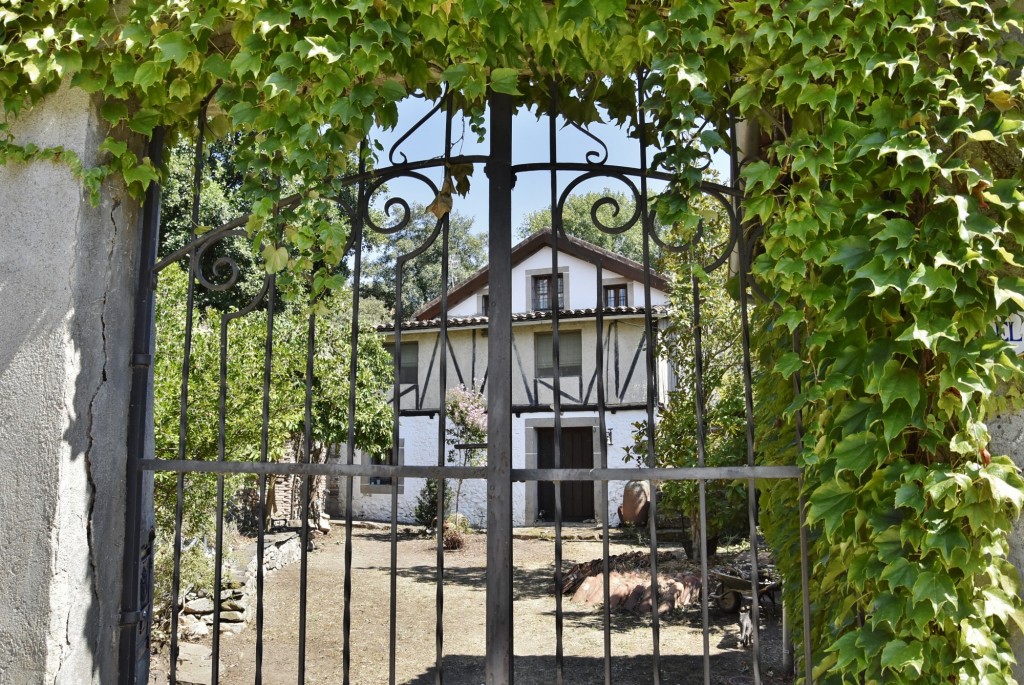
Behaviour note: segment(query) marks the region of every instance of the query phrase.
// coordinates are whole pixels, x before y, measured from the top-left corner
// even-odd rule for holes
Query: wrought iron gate
[[[390,493],[390,683],[396,683],[396,568],[400,478],[466,479],[486,484],[486,682],[509,683],[514,679],[513,628],[513,523],[540,517],[522,509],[513,488],[529,494],[539,481],[594,483],[604,542],[604,682],[612,683],[612,650],[609,587],[609,484],[641,478],[651,483],[688,480],[700,483],[700,530],[707,531],[706,481],[743,479],[747,484],[753,595],[751,677],[761,683],[761,658],[758,634],[758,545],[755,479],[797,479],[799,469],[755,465],[747,274],[751,247],[742,233],[736,154],[729,161],[729,183],[705,183],[702,190],[721,204],[728,217],[728,239],[705,270],[735,268],[742,329],[742,368],[747,447],[745,466],[705,467],[703,446],[709,430],[697,401],[697,465],[691,468],[609,465],[608,422],[613,412],[633,410],[651,427],[657,422],[669,373],[655,343],[666,307],[654,303],[662,284],[651,266],[656,252],[686,249],[669,244],[657,229],[649,200],[651,179],[669,180],[670,174],[650,170],[641,76],[635,125],[638,165],[612,165],[606,144],[580,126],[593,148],[567,154],[558,146],[559,104],[553,94],[548,119],[547,160],[516,164],[512,134],[515,103],[510,96],[493,95],[489,110],[489,153],[481,155],[453,155],[451,97],[444,98],[391,149],[390,165],[353,174],[347,181],[353,198],[338,202],[350,225],[347,249],[352,294],[347,443],[341,463],[311,463],[316,315],[308,318],[303,449],[295,463],[274,462],[268,442],[275,308],[281,308],[274,276],[266,276],[257,295],[245,306],[221,317],[220,380],[216,459],[189,459],[189,371],[196,292],[229,288],[238,280],[237,264],[221,259],[213,268],[229,275],[220,283],[203,273],[204,255],[218,241],[244,235],[244,217],[199,236],[161,260],[156,260],[159,194],[151,191],[146,202],[142,288],[138,297],[132,405],[121,681],[142,682],[148,670],[152,592],[153,534],[151,489],[153,473],[174,474],[177,480],[171,607],[180,604],[179,568],[182,552],[182,501],[190,474],[215,474],[217,481],[214,600],[223,586],[224,479],[229,473],[255,476],[259,503],[266,505],[269,478],[288,473],[302,483],[301,582],[299,590],[298,681],[304,682],[306,666],[307,550],[311,533],[308,494],[313,476],[335,477],[344,491],[345,573],[341,597],[344,681],[349,683],[355,483],[370,482]],[[441,217],[425,242],[398,258],[394,321],[378,330],[393,343],[394,379],[391,457],[383,463],[357,459],[355,427],[361,264],[365,234],[397,232],[409,221],[407,200],[389,196],[388,184],[403,179],[420,183],[426,202],[441,194],[444,175],[455,165],[483,166],[489,189],[488,264],[476,285],[487,288],[485,311],[452,313],[448,264],[449,216]],[[156,458],[151,449],[152,411],[153,308],[157,279],[163,270],[181,263],[189,274],[180,397],[180,431],[176,458]],[[232,322],[258,309],[266,312],[261,444],[253,446],[256,460],[238,460],[225,450],[228,351],[225,332]],[[605,226],[594,206],[592,220],[604,232],[642,231],[643,264],[632,264],[635,287],[628,299],[613,287],[610,301],[604,274],[620,275],[627,261],[610,252],[581,245],[561,225],[566,199],[584,183],[595,180],[619,184],[636,203],[632,215]],[[450,341],[455,328],[475,329],[486,342],[486,369],[482,385],[487,395],[486,465],[454,466],[447,463],[445,393],[463,377]],[[545,239],[551,256],[547,282],[549,307],[514,308],[512,222],[513,186],[527,174],[547,174],[553,227]],[[442,244],[441,293],[427,320],[402,311],[403,265],[437,241]],[[550,327],[552,374],[532,392],[519,388],[522,362],[513,327],[532,323]],[[609,362],[610,327],[628,318],[639,327],[640,342],[629,370],[630,379],[643,378],[641,393],[631,404],[608,389],[619,362]],[[585,411],[596,436],[593,468],[560,468],[559,438],[570,411]],[[532,411],[545,417],[545,428],[553,431],[554,468],[541,468],[518,457],[523,435],[513,437],[514,417]],[[441,352],[434,375],[403,389],[403,338],[430,329]],[[404,416],[435,414],[436,464],[411,463],[401,458]],[[563,248],[597,274],[589,288],[590,307],[558,302]],[[443,116],[445,137],[440,156],[411,161],[395,149],[426,120]],[[435,682],[444,682],[444,582],[443,525],[437,525]],[[650,682],[662,683],[658,582],[652,582]],[[262,563],[256,563],[255,682],[262,682],[264,617]],[[553,520],[555,588],[562,587],[562,495],[554,487],[554,511],[543,514]],[[593,349],[581,350],[580,371],[563,373],[568,335],[595,330]],[[561,684],[564,676],[562,592],[554,592],[554,679]],[[701,283],[696,279],[674,286],[692,289],[695,359],[701,359]],[[657,497],[651,497],[649,523],[651,578],[658,578]],[[195,168],[192,220],[198,226],[204,121],[201,116]],[[220,601],[214,601],[211,679],[219,681]],[[702,601],[704,683],[711,683],[708,601]],[[378,227],[371,208],[381,199],[400,216],[395,223]],[[702,598],[710,597],[707,536],[700,536]],[[170,680],[175,681],[178,629],[176,609],[171,611]],[[808,625],[806,541],[802,539],[804,628]],[[642,441],[648,464],[655,464],[655,433],[650,429]],[[263,562],[266,522],[260,522],[256,555]],[[421,393],[436,396],[436,406],[409,399]],[[150,156],[157,158],[162,144],[157,135]],[[810,682],[810,653],[805,651],[806,678]],[[699,364],[694,371],[699,389],[703,373]],[[620,210],[610,198],[597,204]]]

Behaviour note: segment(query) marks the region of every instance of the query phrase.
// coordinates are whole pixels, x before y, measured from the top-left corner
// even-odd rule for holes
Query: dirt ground
[[[352,548],[351,683],[371,685],[388,682],[389,664],[390,537],[388,531],[355,529]],[[554,545],[551,539],[534,538],[514,541],[514,645],[516,682],[529,685],[555,683],[555,598],[552,592]],[[485,536],[474,533],[463,550],[445,553],[443,673],[445,684],[476,685],[484,682],[485,624]],[[436,545],[433,538],[403,534],[398,541],[396,661],[396,683],[420,685],[435,682]],[[308,558],[305,683],[341,683],[344,552],[344,530],[336,525]],[[298,657],[300,562],[273,573],[266,584],[262,682],[271,685],[297,682]],[[564,683],[587,685],[604,682],[603,609],[573,602],[564,597]],[[699,603],[661,619],[660,640],[662,684],[703,683],[703,641]],[[651,683],[653,678],[651,617],[613,612],[611,622],[612,682],[625,685]],[[753,684],[752,650],[740,646],[737,618],[712,608],[710,615],[711,682],[720,685]],[[239,634],[221,639],[221,682],[230,685],[252,685],[255,671],[255,627],[251,624]],[[762,618],[760,633],[763,683],[775,685],[791,682],[781,675],[781,627],[779,617]],[[563,542],[563,566],[602,557],[600,540]],[[611,545],[611,555],[646,548],[640,542],[619,536]],[[666,549],[683,557],[682,550],[669,545]]]

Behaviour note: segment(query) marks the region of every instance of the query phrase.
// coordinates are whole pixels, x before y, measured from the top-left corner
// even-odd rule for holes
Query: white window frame
[[[374,478],[369,476],[364,476],[360,478],[360,493],[365,495],[390,494],[393,486],[389,483],[386,484],[373,482]],[[358,450],[359,460],[362,465],[369,465],[373,462],[371,453],[363,450]],[[404,438],[399,438],[398,461],[399,466],[404,465]],[[404,477],[397,477],[398,484],[397,488],[400,495],[404,493]]]

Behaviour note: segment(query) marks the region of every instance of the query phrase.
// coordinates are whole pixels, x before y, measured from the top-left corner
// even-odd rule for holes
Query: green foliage
[[[607,233],[595,224],[594,218],[607,227],[616,228],[625,223],[636,213],[636,202],[624,194],[606,188],[600,192],[590,192],[572,195],[566,200],[561,219],[566,234],[586,241],[638,262],[643,262],[643,233],[639,230],[627,230],[620,233]],[[544,208],[527,213],[517,231],[520,240],[541,230],[550,230],[552,226],[552,217],[550,208]],[[604,198],[612,199],[618,207],[606,202],[599,203]]]
[[[238,318],[211,308],[195,311],[190,346],[186,432],[183,444],[180,440],[182,367],[185,351],[188,279],[185,271],[172,264],[161,274],[157,294],[157,341],[154,369],[154,429],[156,458],[214,461],[219,458],[221,340],[223,336],[226,366],[224,404],[224,458],[231,461],[258,461],[261,457],[263,391],[267,311],[255,311]],[[278,461],[293,436],[305,430],[306,356],[309,317],[292,308],[274,312],[274,349],[270,366],[267,460]],[[311,431],[314,442],[329,444],[344,443],[347,439],[351,330],[347,313],[340,307],[328,307],[332,315],[317,317]],[[355,437],[357,449],[379,451],[390,447],[392,414],[387,400],[391,382],[391,361],[377,333],[368,330],[358,336],[356,391]],[[182,537],[186,544],[205,550],[213,545],[213,528],[216,518],[217,476],[197,473],[186,476],[182,493]],[[155,507],[159,547],[169,547],[174,534],[177,502],[177,474],[158,470],[155,475]],[[226,476],[224,493],[227,500],[245,482],[246,476]]]
[[[990,164],[992,148],[1019,149],[1021,124],[1020,45],[1006,38],[1020,16],[1020,4],[832,5],[793,3],[770,15],[740,4],[732,17],[731,45],[748,53],[732,101],[741,113],[758,121],[769,145],[745,171],[747,216],[764,226],[763,252],[754,263],[755,276],[778,310],[762,323],[761,367],[774,372],[759,379],[761,451],[773,461],[804,465],[804,491],[780,483],[767,495],[766,532],[796,582],[798,535],[790,513],[800,494],[807,498],[811,560],[819,586],[811,600],[815,674],[821,683],[1010,682],[1009,626],[1021,621],[1017,576],[1006,560],[1007,534],[1020,510],[1024,482],[1007,458],[989,455],[986,422],[1002,381],[1020,377],[1021,365],[991,324],[1021,307],[1020,282],[1011,270],[1017,263],[1024,226],[1020,164]],[[793,416],[801,411],[804,432],[798,443]]]
[[[420,204],[413,203],[410,208],[409,224],[400,231],[385,235],[372,233],[367,237],[374,249],[363,262],[362,295],[380,300],[387,309],[395,309],[398,258],[424,245],[437,227],[438,219]],[[442,288],[441,269],[445,260],[441,234],[420,254],[406,261],[402,270],[402,318],[407,321],[423,305],[440,296]],[[449,288],[467,278],[486,263],[487,251],[487,235],[472,232],[473,219],[452,211],[449,216],[449,235],[448,248]],[[392,217],[397,221],[402,217]]]
[[[447,482],[436,479],[426,479],[423,487],[418,494],[413,514],[415,522],[427,528],[435,526],[438,516],[439,485],[443,482],[442,486],[447,494]],[[451,511],[451,499],[445,495],[443,514],[440,520],[445,521]]]
[[[772,304],[759,306],[759,455],[804,466],[803,492],[780,483],[764,521],[790,580],[796,580],[794,505],[801,493],[810,503],[813,659],[818,683],[1010,682],[1009,629],[1020,617],[1019,582],[1006,561],[1007,533],[1019,512],[1023,482],[1006,458],[988,455],[986,425],[1002,382],[1017,388],[1022,366],[991,324],[1024,305],[1020,260],[1024,223],[1021,159],[1024,96],[1019,2],[743,2],[471,0],[350,1],[308,0],[283,6],[232,0],[187,3],[44,0],[0,7],[0,161],[51,160],[66,164],[95,198],[105,177],[119,175],[137,196],[157,175],[158,160],[142,159],[130,135],[149,135],[158,124],[191,136],[199,106],[211,97],[211,133],[236,135],[238,170],[253,201],[249,235],[284,288],[320,308],[320,295],[346,286],[334,270],[341,264],[348,227],[328,215],[360,143],[372,125],[394,126],[399,99],[416,92],[436,100],[447,85],[479,131],[488,87],[544,108],[554,77],[564,117],[584,125],[606,111],[637,133],[642,122],[661,149],[656,161],[676,174],[657,206],[662,225],[696,226],[692,195],[708,150],[729,147],[732,116],[759,123],[763,148],[747,151],[742,216],[763,231],[754,276]],[[112,128],[98,167],[87,169],[71,150],[16,144],[10,123],[65,82],[102,97],[101,115]],[[286,179],[300,197],[272,223],[278,179]],[[636,68],[645,66],[645,123],[632,116]],[[799,411],[804,431],[798,441],[794,418]]]
[[[676,371],[677,385],[669,394],[667,405],[660,413],[653,439],[656,466],[733,466],[747,463],[741,317],[738,304],[727,289],[728,269],[724,264],[708,273],[703,267],[713,265],[722,252],[730,249],[730,225],[723,205],[708,196],[693,197],[693,206],[704,219],[699,236],[690,233],[686,226],[678,223],[664,234],[670,245],[685,246],[686,250],[666,252],[663,268],[672,281],[670,318],[659,343],[660,354],[666,357]],[[724,534],[749,533],[745,482],[710,481],[706,482],[706,534],[709,538]],[[680,511],[691,521],[691,540],[700,540],[699,486],[696,481],[667,481],[662,484],[662,506]],[[645,462],[649,447],[646,422],[638,424],[628,457]],[[701,383],[698,387],[697,366],[697,323],[694,293],[699,288],[699,302]],[[702,462],[698,436],[698,400],[702,411],[705,439]]]

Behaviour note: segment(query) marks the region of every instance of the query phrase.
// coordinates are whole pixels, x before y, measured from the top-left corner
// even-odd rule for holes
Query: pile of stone
[[[255,553],[255,543],[245,550],[245,554],[252,553],[252,557],[243,572],[233,559],[226,560],[222,577],[222,588],[218,599],[220,606],[220,635],[238,634],[255,615],[256,607],[256,583],[258,559]],[[178,618],[180,636],[185,640],[201,640],[209,635],[214,623],[214,599],[204,594],[187,593]],[[263,577],[301,558],[301,538],[296,531],[265,535],[263,566]]]
[[[625,572],[611,571],[608,577],[609,609],[647,614],[652,611],[654,596],[650,575],[639,572]],[[669,576],[659,574],[657,592],[658,612],[662,615],[695,602],[699,599],[701,584],[698,576],[691,574],[680,574]],[[587,577],[578,587],[572,597],[572,601],[592,605],[601,605],[604,600],[604,574]]]

